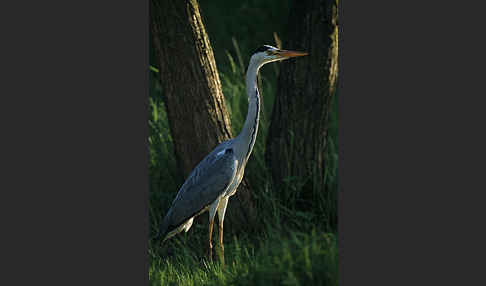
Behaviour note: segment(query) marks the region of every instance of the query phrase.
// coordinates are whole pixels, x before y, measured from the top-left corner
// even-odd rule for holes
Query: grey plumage
[[[160,232],[160,236],[164,237],[172,231],[176,229],[201,212],[206,210],[210,205],[222,195],[224,195],[235,178],[237,169],[237,160],[233,151],[230,146],[230,140],[222,143],[216,148],[199,163],[190,174],[178,193],[171,206],[161,225]]]

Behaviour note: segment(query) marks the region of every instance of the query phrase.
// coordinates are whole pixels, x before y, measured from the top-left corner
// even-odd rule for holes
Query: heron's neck
[[[249,101],[248,108],[247,116],[243,127],[239,135],[238,135],[241,146],[240,150],[243,150],[243,157],[245,161],[248,160],[252,150],[255,143],[258,130],[259,119],[260,103],[260,97],[257,85],[257,74],[260,66],[250,63],[246,76],[246,87]]]

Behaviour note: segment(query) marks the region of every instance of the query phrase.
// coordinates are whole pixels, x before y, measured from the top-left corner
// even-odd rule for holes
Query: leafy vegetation
[[[225,267],[216,258],[213,262],[206,260],[207,242],[207,228],[195,221],[190,231],[176,236],[162,245],[149,241],[149,280],[152,285],[337,285],[338,268],[337,225],[337,164],[338,160],[337,137],[337,93],[332,102],[326,169],[326,189],[331,191],[314,193],[312,202],[302,202],[298,194],[302,178],[289,178],[290,190],[283,192],[273,189],[264,158],[266,138],[276,91],[276,81],[278,73],[278,63],[263,67],[260,77],[260,90],[263,100],[260,128],[255,147],[245,172],[253,187],[253,195],[260,221],[251,232],[235,232],[225,231]],[[274,34],[283,35],[288,12],[288,3],[279,1],[220,1],[200,1],[201,11],[214,49],[223,90],[233,129],[233,134],[238,134],[245,119],[248,102],[244,82],[244,76],[250,53],[261,44],[276,44]],[[151,59],[149,109],[149,146],[150,154],[149,165],[150,187],[149,208],[151,235],[155,234],[158,224],[165,214],[184,179],[178,172],[176,161],[160,84],[157,79],[157,65]],[[219,248],[216,237],[216,227],[213,245],[216,252]],[[208,214],[203,214],[205,220]]]

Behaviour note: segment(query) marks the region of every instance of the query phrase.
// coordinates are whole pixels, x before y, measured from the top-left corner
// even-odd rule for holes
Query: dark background
[[[28,283],[83,285],[91,284],[144,285],[147,281],[148,192],[146,167],[148,162],[147,138],[148,48],[148,5],[142,1],[125,4],[118,1],[69,4],[60,2],[15,2],[17,6],[2,7],[1,100],[2,151],[1,205],[3,285],[24,285]],[[344,27],[344,4],[340,2],[340,101],[339,105],[340,167],[340,185],[342,189],[339,206],[341,285],[466,285],[483,284],[482,265],[484,201],[477,196],[485,189],[482,178],[484,105],[478,102],[483,94],[481,71],[484,61],[480,9],[463,4],[385,3],[356,2],[346,7],[348,31]]]

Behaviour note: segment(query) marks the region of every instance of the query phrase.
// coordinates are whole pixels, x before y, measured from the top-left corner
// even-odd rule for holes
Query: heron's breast
[[[227,193],[227,196],[231,196],[235,194],[237,189],[243,178],[244,174],[244,168],[241,168],[237,173],[234,180],[231,184],[229,189]]]

